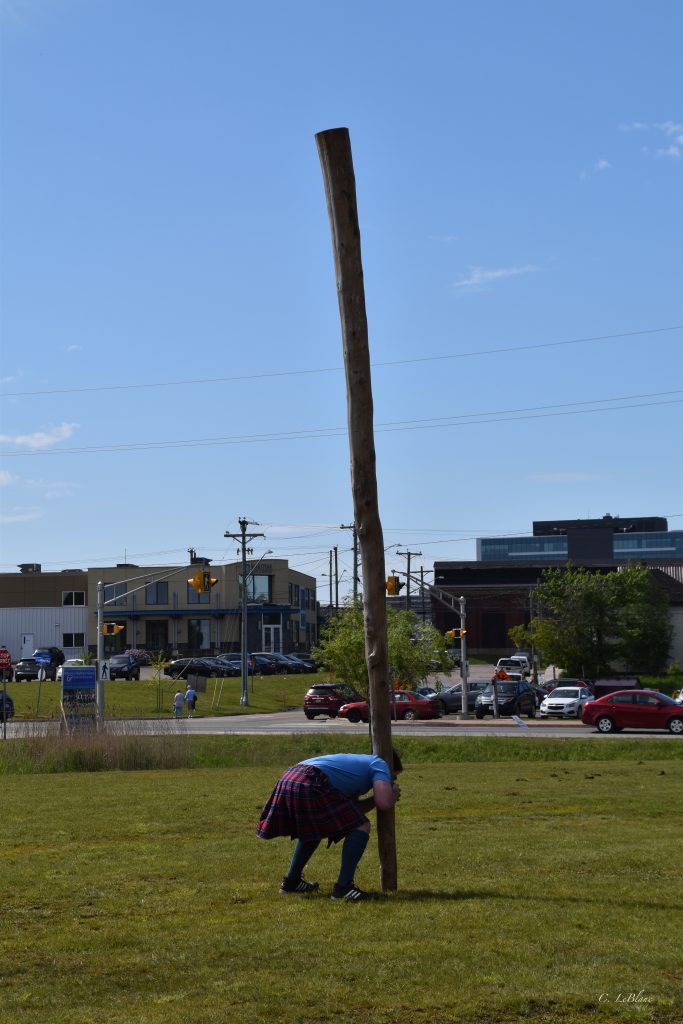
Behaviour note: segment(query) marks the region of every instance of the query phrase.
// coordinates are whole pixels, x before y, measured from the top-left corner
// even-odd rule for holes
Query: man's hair
[[[403,765],[400,757],[398,753],[395,748],[392,748],[393,764],[392,766],[394,774],[397,775],[403,770]]]

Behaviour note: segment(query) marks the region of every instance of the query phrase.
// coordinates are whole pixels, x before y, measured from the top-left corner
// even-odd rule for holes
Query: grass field
[[[410,740],[402,751],[406,764],[397,816],[400,893],[366,905],[333,904],[327,898],[338,867],[339,849],[319,849],[306,874],[321,881],[322,894],[311,897],[279,897],[276,890],[292,848],[287,840],[260,843],[253,834],[258,812],[282,767],[325,748],[333,738],[171,738],[183,743],[188,769],[13,774],[5,753],[0,759],[3,801],[0,977],[3,1024],[88,1024],[100,1018],[119,1024],[199,1024],[277,1022],[284,1024],[499,1024],[525,1019],[550,1024],[644,1021],[671,1024],[682,1019],[683,943],[680,830],[683,813],[683,758],[675,741],[549,742]],[[356,880],[376,888],[379,868],[372,840]],[[512,760],[525,750],[534,750],[534,760]]]
[[[328,676],[310,675],[249,677],[249,706],[241,706],[240,699],[242,691],[240,679],[208,680],[206,693],[199,693],[197,715],[227,715],[251,713],[271,713],[292,706],[302,706],[304,696],[312,682]],[[163,677],[161,687],[153,680],[129,681],[121,680],[105,683],[105,713],[108,718],[170,718],[172,714],[172,698],[177,689],[185,689],[186,683]],[[8,684],[7,689],[14,700],[16,719],[49,719],[59,717],[60,683],[30,681]]]

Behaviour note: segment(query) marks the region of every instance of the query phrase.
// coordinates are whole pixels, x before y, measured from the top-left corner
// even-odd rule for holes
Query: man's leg
[[[333,889],[332,899],[346,899],[355,900],[368,898],[368,894],[363,892],[355,887],[354,882],[355,871],[366,849],[370,832],[370,823],[368,821],[362,826],[349,832],[344,841],[342,848],[341,865],[338,879]]]
[[[303,893],[316,891],[319,887],[317,883],[307,883],[302,878],[302,871],[319,845],[320,840],[305,842],[298,840],[291,860],[288,872],[281,884],[280,893]]]

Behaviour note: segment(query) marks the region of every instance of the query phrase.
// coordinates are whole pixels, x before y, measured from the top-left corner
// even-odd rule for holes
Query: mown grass
[[[0,834],[3,892],[0,944],[0,994],[3,1024],[85,1024],[101,1018],[117,1024],[222,1024],[244,1020],[245,1024],[502,1024],[527,1018],[552,1024],[680,1021],[683,929],[679,836],[683,807],[683,767],[674,741],[627,741],[590,745],[594,760],[504,761],[504,740],[409,741],[401,746],[406,766],[397,818],[399,894],[366,905],[332,904],[327,898],[338,867],[339,848],[318,850],[307,874],[320,880],[323,894],[311,898],[279,897],[276,890],[292,848],[287,840],[260,843],[253,835],[258,812],[282,767],[311,752],[308,737],[192,739],[191,747],[217,759],[221,745],[234,767],[197,767],[183,770],[3,776],[3,828]],[[373,841],[357,875],[360,885],[376,887],[379,867]],[[649,1002],[622,1003],[631,991]]]
[[[291,706],[302,707],[304,695],[312,682],[325,677],[312,675],[249,677],[249,706],[241,706],[240,701],[242,691],[240,679],[208,680],[206,692],[198,695],[196,716],[268,713],[284,710]],[[185,681],[173,681],[165,677],[159,689],[155,680],[126,681],[120,680],[105,683],[105,715],[110,718],[172,718],[172,697],[178,689],[185,689]],[[16,720],[59,718],[60,683],[55,682],[42,682],[30,681],[8,684],[8,690],[14,702]]]

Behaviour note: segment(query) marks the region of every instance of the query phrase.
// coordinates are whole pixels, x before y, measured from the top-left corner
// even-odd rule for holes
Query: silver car
[[[552,691],[540,704],[540,716],[545,717],[575,718],[581,720],[584,706],[595,698],[588,688],[577,686],[560,686]]]

